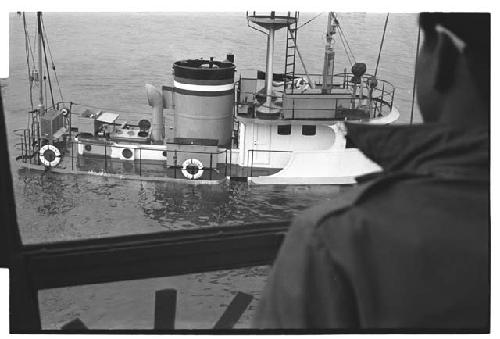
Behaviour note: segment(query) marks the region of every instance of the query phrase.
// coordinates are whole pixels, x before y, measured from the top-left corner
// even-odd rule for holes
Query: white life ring
[[[61,155],[59,149],[52,145],[47,144],[43,146],[40,150],[40,154],[39,156],[40,160],[45,166],[50,167],[54,167],[58,165],[59,164]]]
[[[193,180],[195,180],[201,177],[203,173],[203,165],[198,159],[192,158],[193,159],[188,159],[183,162],[182,167],[182,174],[187,178]],[[188,169],[188,167],[193,167],[193,166],[197,167],[197,169],[196,173],[191,173]]]
[[[305,89],[309,88],[309,83],[307,79],[303,78],[295,78],[294,81],[294,87],[302,91],[307,90]]]

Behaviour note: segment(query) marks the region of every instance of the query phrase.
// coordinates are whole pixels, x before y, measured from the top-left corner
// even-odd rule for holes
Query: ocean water
[[[98,177],[19,171],[14,164],[16,136],[11,132],[8,136],[19,224],[24,244],[48,242],[223,225],[229,226],[248,222],[262,222],[288,219],[308,207],[331,199],[344,188],[337,186],[249,186],[245,183],[230,183],[217,186],[189,186],[181,184],[132,181]],[[44,13],[44,21],[64,100],[120,111],[122,115],[150,112],[144,87],[147,82],[159,87],[172,81],[172,62],[185,58],[214,57],[222,60],[229,51],[234,54],[238,72],[243,75],[254,75],[256,69],[265,70],[266,36],[248,27],[244,13]],[[207,327],[221,310],[236,290],[244,287],[257,298],[264,283],[269,268],[254,268],[249,270],[227,271],[135,282],[126,282],[42,291],[39,298],[44,328],[58,328],[72,317],[79,316],[96,328],[150,327],[153,319],[129,310],[140,299],[148,299],[156,286],[177,286],[183,296],[178,321],[180,327]],[[396,86],[395,102],[401,114],[400,122],[409,122],[410,117],[417,32],[417,15],[391,13],[377,75]],[[22,20],[13,13],[10,17],[10,75],[3,90],[8,130],[26,127],[29,104],[26,60]],[[339,13],[340,22],[357,61],[367,63],[368,72],[374,72],[384,25],[385,13]],[[297,43],[310,73],[321,73],[327,13],[300,28]],[[284,70],[285,30],[276,32],[275,71]],[[336,71],[342,71],[348,64],[341,41],[336,38]],[[34,42],[35,13],[27,14],[30,37]],[[92,305],[90,295],[109,293],[106,304],[101,297]],[[319,13],[302,13],[299,25],[313,18]],[[248,326],[251,314],[247,312],[239,326]],[[208,301],[199,302],[200,288]],[[131,290],[135,298],[125,297]],[[416,107],[416,122],[421,120]],[[115,314],[109,308],[118,308]]]

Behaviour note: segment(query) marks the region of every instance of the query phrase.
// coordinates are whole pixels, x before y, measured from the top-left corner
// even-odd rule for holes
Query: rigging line
[[[247,22],[247,26],[250,27],[250,28],[260,32],[267,36],[268,34],[268,33],[255,27],[251,26],[249,22]]]
[[[352,56],[353,61],[356,62],[355,58],[353,54],[348,48],[346,44],[348,44],[347,39],[343,33],[343,32],[339,24],[338,24],[339,30],[339,37],[342,44],[344,48],[344,50],[351,66],[353,65],[351,58]],[[336,22],[338,23],[338,21]],[[350,51],[350,53],[348,52]]]
[[[355,63],[356,61],[356,60],[348,41],[347,37],[343,29],[340,24],[340,22],[336,14],[334,12],[334,18],[337,24],[341,38],[344,39],[350,53],[354,61]]]
[[[64,101],[64,97],[63,97],[59,80],[57,74],[55,65],[53,60],[54,60],[53,56],[52,55],[48,37],[44,23],[43,18],[42,19],[42,26],[47,44],[48,49],[51,60],[52,68],[54,73],[58,88],[59,94],[61,98],[61,101]]]
[[[31,42],[29,34],[27,27],[27,24],[25,18],[25,14],[23,11],[23,22],[25,37],[27,39],[30,53],[33,65],[35,63],[34,56],[34,54],[31,47]]]
[[[41,85],[44,91],[45,98],[44,101],[47,106],[47,86],[46,82],[41,82]],[[45,111],[46,113],[46,108]]]
[[[33,65],[35,62],[34,58],[34,54],[31,48],[31,42],[27,26],[24,13],[23,11],[23,24],[25,36],[25,38],[27,41],[29,49],[29,54],[31,57]]]
[[[344,52],[345,50],[346,55],[351,66],[353,65],[352,60],[351,62],[351,58],[347,50],[344,40],[343,41],[341,34],[339,37],[341,42],[344,47]]]
[[[54,100],[53,93],[52,85],[50,77],[50,72],[48,64],[47,55],[45,45],[46,45],[45,42],[43,34],[41,39],[44,53],[44,58],[47,71],[47,77],[49,85],[50,92],[52,104],[52,107],[55,108],[55,104]]]
[[[343,44],[346,55],[351,59],[352,57],[352,61],[350,61],[351,67],[354,61],[354,64],[356,61],[354,56],[351,51],[350,53],[348,46],[347,48],[347,41],[346,37],[342,34],[341,33],[340,37],[342,44]]]
[[[412,102],[410,118],[410,124],[413,124],[414,116],[414,108],[416,89],[416,80],[417,62],[419,51],[420,43],[421,31],[419,27],[418,29],[418,33],[416,49],[415,63],[414,80],[413,85]]]
[[[23,11],[23,23],[25,35],[25,41],[26,59],[28,75],[29,89],[29,96],[31,108],[31,110],[33,110],[33,106],[32,89],[31,70],[30,66],[29,57],[28,37],[27,35],[26,26],[25,15]]]
[[[295,29],[295,31],[296,31],[301,28],[303,27],[317,18],[324,13],[322,12],[320,13],[300,26]]]
[[[356,60],[348,41],[347,37],[344,32],[342,28],[339,26],[340,29],[339,29],[341,37],[341,38],[345,40],[345,43],[349,52],[351,56],[355,63],[356,61]]]
[[[389,13],[387,13],[386,19],[385,21],[383,33],[379,49],[376,66],[374,74],[375,78],[377,75],[378,69],[382,50],[385,37],[386,30],[388,22],[389,17]]]
[[[340,40],[341,38],[344,42],[345,47],[344,48],[346,49],[346,53],[349,53],[352,58],[354,61],[355,63],[355,57],[352,51],[348,42],[348,40],[341,26],[337,26],[339,27],[339,32]]]

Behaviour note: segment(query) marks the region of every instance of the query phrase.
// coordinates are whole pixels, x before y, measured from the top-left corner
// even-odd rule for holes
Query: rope
[[[356,60],[348,42],[347,38],[345,34],[335,13],[333,13],[334,15],[334,21],[338,28],[338,29],[340,40],[344,48],[346,55],[351,66],[353,65],[353,61],[356,62]]]
[[[26,60],[28,73],[29,89],[29,94],[30,100],[31,110],[33,110],[33,106],[32,89],[33,85],[31,79],[31,70],[29,58],[30,54],[30,49],[31,47],[29,41],[29,36],[27,30],[27,28],[24,11],[22,15],[23,20],[23,24],[25,36],[25,40]]]
[[[31,46],[31,42],[29,34],[27,27],[25,16],[25,14],[23,11],[23,20],[25,36],[28,42],[29,48],[30,53],[33,65],[35,63],[33,50],[32,50]],[[33,40],[36,42],[36,39]]]
[[[47,100],[47,82],[43,82],[41,79],[40,84],[42,87],[44,91],[45,98],[44,101],[46,105],[48,101]]]
[[[45,37],[47,44],[48,49],[51,61],[52,69],[54,73],[55,78],[57,83],[59,94],[61,98],[61,101],[64,101],[64,97],[63,97],[59,80],[57,74],[55,65],[53,60],[54,60],[53,56],[52,55],[47,33],[46,30],[43,19],[42,17],[42,25]]]
[[[314,17],[303,24],[295,29],[296,31],[301,28],[308,24],[316,19],[321,15],[324,13],[320,13]]]
[[[416,49],[415,63],[414,80],[413,85],[412,102],[410,120],[410,124],[413,124],[414,116],[414,105],[415,101],[416,85],[416,78],[417,62],[419,50],[420,42],[421,31],[419,27],[418,29],[418,33]]]
[[[340,40],[343,46],[344,46],[344,50],[348,59],[349,62],[352,67],[353,63],[353,61],[352,63],[351,58],[346,47],[346,45],[343,38],[342,39],[342,35],[340,35]]]
[[[389,13],[387,13],[386,19],[385,21],[383,33],[379,49],[379,51],[376,66],[374,74],[375,78],[377,75],[378,70],[381,54],[381,53],[385,37],[386,30],[388,22],[389,17]]]
[[[248,27],[250,27],[250,28],[260,32],[267,36],[268,34],[268,33],[262,30],[255,27],[251,26],[249,22],[247,22]]]
[[[48,63],[46,50],[45,45],[45,40],[43,34],[41,39],[44,53],[44,58],[47,71],[47,77],[49,85],[50,93],[51,97],[52,107],[55,108],[55,104],[53,94],[52,85],[50,77],[50,73]]]
[[[341,39],[344,39],[345,43],[345,44],[347,47],[346,54],[348,49],[348,52],[349,50],[351,56],[355,63],[356,61],[354,55],[350,46],[347,38],[344,32],[342,26],[341,28],[340,23],[335,13],[334,14],[334,19],[339,29],[339,31]],[[344,47],[345,49],[345,46]],[[351,64],[352,66],[352,63]]]

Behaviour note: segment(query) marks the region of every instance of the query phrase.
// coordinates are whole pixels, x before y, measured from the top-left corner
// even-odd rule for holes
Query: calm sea
[[[44,21],[64,100],[120,111],[122,116],[129,114],[150,113],[143,84],[150,83],[157,86],[171,82],[172,62],[186,58],[224,58],[229,51],[234,54],[238,72],[252,76],[257,69],[265,70],[266,36],[248,27],[244,13],[44,13]],[[190,186],[174,183],[155,183],[112,179],[108,178],[21,172],[12,164],[19,225],[24,243],[47,242],[191,228],[288,219],[307,207],[330,199],[343,189],[337,186],[249,186],[243,183],[233,183],[216,186]],[[177,327],[211,327],[238,289],[259,296],[268,268],[254,268],[249,270],[227,271],[135,282],[126,282],[44,291],[40,295],[43,325],[47,328],[57,328],[78,315],[92,328],[147,328],[152,326],[152,299],[154,289],[175,286],[180,292]],[[409,122],[410,117],[417,32],[417,16],[413,14],[390,14],[378,74],[396,86],[395,102],[401,113],[401,122]],[[8,130],[26,127],[29,104],[26,60],[22,19],[11,13],[10,22],[10,77],[3,88]],[[339,18],[357,62],[366,62],[369,73],[374,71],[386,14],[358,13],[340,13]],[[297,43],[310,73],[321,73],[327,15],[324,13],[300,29]],[[286,30],[276,33],[275,71],[283,70]],[[336,39],[336,71],[342,71],[348,64],[343,45]],[[35,13],[27,14],[30,39],[34,42]],[[8,139],[12,162],[16,152],[14,145],[17,141],[11,133]],[[254,306],[253,302],[249,310],[238,326],[247,326]],[[319,13],[301,13],[301,24],[315,17]],[[416,108],[416,122],[421,120]]]

